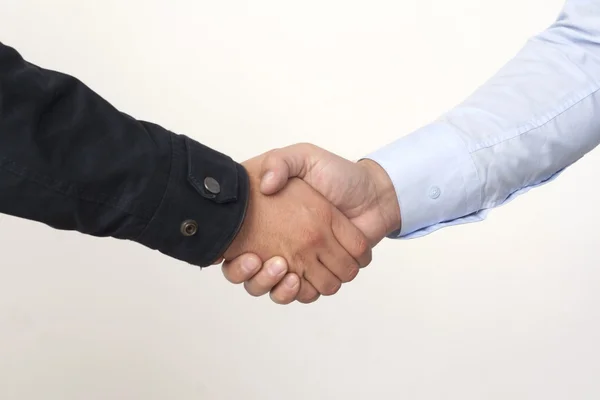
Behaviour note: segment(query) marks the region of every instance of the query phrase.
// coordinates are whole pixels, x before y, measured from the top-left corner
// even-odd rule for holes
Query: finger
[[[309,144],[296,144],[285,148],[274,150],[267,154],[262,162],[261,171],[262,176],[260,189],[263,194],[268,195],[276,193],[285,186],[289,178],[296,177],[303,178],[310,168],[314,154],[318,149],[317,147]]]
[[[338,292],[342,283],[339,278],[328,269],[319,261],[310,267],[305,269],[304,276],[307,281],[311,283],[314,288],[321,294],[325,296],[331,296]]]
[[[346,251],[334,237],[332,237],[329,242],[330,242],[326,248],[320,249],[318,253],[320,262],[339,279],[341,283],[346,283],[352,281],[359,274],[360,267],[356,259]]]
[[[259,271],[263,261],[257,256],[253,254],[248,253],[240,256],[230,261],[223,262],[222,273],[229,282],[236,284],[244,282],[250,279]]]
[[[332,230],[335,237],[339,243],[357,262],[360,267],[366,267],[372,260],[372,251],[368,241],[364,234],[353,224],[337,209],[333,207],[332,222]]]
[[[276,303],[281,305],[288,304],[294,301],[300,290],[300,280],[298,276],[294,273],[288,273],[281,282],[280,282],[271,290],[270,295],[271,300]]]
[[[281,257],[274,257],[266,262],[261,270],[254,276],[250,279],[244,282],[244,287],[249,294],[253,296],[261,296],[271,291],[285,276],[288,270],[288,266],[286,260]]]
[[[300,289],[298,294],[296,298],[300,303],[308,304],[316,301],[320,296],[320,295],[316,288],[309,282],[305,279],[301,279],[300,284]]]

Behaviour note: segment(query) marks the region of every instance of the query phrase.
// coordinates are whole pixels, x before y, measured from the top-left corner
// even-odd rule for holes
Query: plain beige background
[[[600,356],[600,239],[597,234],[600,152],[592,153],[553,182],[493,212],[487,222],[446,229],[425,238],[406,242],[385,240],[375,251],[373,264],[337,295],[309,306],[276,307],[266,298],[255,299],[223,279],[219,268],[199,270],[131,243],[55,231],[42,225],[4,216],[0,218],[0,398],[4,400],[189,399],[225,400],[426,399],[597,399],[600,395],[598,372]],[[518,51],[528,37],[547,27],[557,16],[563,0],[361,0],[148,1],[0,0],[0,41],[18,48],[30,62],[77,76],[121,110],[188,135],[241,161],[275,147],[306,140],[353,159],[419,127],[462,100]]]

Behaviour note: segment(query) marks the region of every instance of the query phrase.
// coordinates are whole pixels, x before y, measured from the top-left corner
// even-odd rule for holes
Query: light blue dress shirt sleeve
[[[425,235],[446,226],[481,221],[490,210],[507,202],[533,188],[549,181],[600,143],[600,0],[568,0],[555,24],[544,32],[530,39],[522,50],[491,79],[466,100],[433,123],[392,143],[368,156],[386,170],[394,183],[401,211],[402,227],[390,237],[411,238]]]

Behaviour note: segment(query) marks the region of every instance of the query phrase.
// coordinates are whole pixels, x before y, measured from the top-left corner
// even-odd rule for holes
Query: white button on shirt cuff
[[[400,207],[402,222],[401,230],[389,235],[393,238],[410,238],[422,236],[449,224],[453,225],[481,220],[483,215],[473,214],[480,210],[482,202],[480,182],[470,154],[462,139],[454,132],[454,128],[442,121],[427,126],[384,147],[366,157],[376,162],[384,168],[394,184]]]

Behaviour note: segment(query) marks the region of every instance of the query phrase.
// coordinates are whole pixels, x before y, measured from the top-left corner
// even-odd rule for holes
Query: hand
[[[273,195],[267,196],[259,192],[261,168],[264,163],[264,157],[259,157],[243,163],[249,175],[250,181],[249,205],[240,231],[231,245],[224,254],[224,260],[232,260],[241,255],[251,251],[262,260],[282,255],[289,265],[289,271],[296,273],[295,277],[291,275],[292,290],[296,290],[299,302],[313,302],[320,294],[331,295],[338,291],[342,283],[352,281],[362,266],[366,266],[371,260],[371,254],[367,239],[346,217],[306,183],[298,179],[291,179],[284,189]],[[246,284],[246,288],[251,295],[260,295],[267,293],[273,286],[264,286],[258,277]],[[277,258],[270,268],[279,266],[283,275],[286,271],[286,263],[277,263]],[[240,268],[244,265],[242,259]]]
[[[285,148],[265,153],[261,168],[262,181],[260,190],[265,194],[273,194],[285,186],[290,177],[299,177],[319,192],[351,220],[367,237],[370,245],[374,246],[388,234],[401,227],[400,211],[394,187],[386,172],[377,164],[369,159],[355,163],[315,146],[308,144],[298,144]],[[272,301],[282,304],[286,304],[294,300],[294,291],[289,289],[284,283],[298,279],[291,273],[286,275],[281,269],[281,264],[285,261],[278,258],[268,260],[261,269],[261,259],[252,254],[246,254],[223,265],[223,273],[231,282],[244,282],[251,286],[254,281],[260,281],[262,287],[270,287]],[[270,273],[275,265],[279,267],[278,275]],[[252,268],[243,269],[241,265],[248,265]]]

